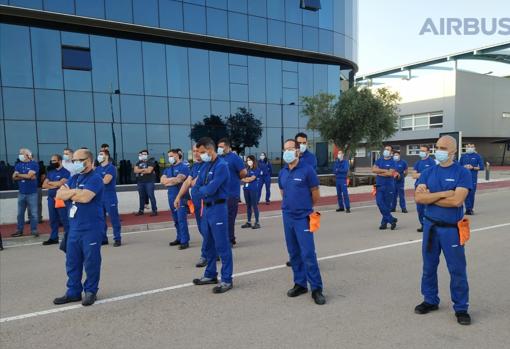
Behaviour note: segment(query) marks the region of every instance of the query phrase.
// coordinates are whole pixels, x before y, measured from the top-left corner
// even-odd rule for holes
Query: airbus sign
[[[486,35],[510,35],[510,17],[506,17],[502,18],[439,18],[439,20],[435,20],[431,18],[427,18],[420,31],[419,35],[424,35],[428,34],[433,35],[477,35],[481,34]]]

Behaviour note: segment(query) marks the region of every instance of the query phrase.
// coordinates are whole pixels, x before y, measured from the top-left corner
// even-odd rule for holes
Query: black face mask
[[[49,166],[47,167],[51,169],[56,169],[60,167],[59,163],[57,162],[51,162]]]

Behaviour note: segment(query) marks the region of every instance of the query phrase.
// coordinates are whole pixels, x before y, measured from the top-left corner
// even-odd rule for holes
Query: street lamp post
[[[281,147],[282,151],[284,147],[284,126],[283,109],[284,105],[283,100],[282,98],[280,105],[281,105]],[[283,168],[283,156],[281,156],[280,159],[280,168]],[[295,105],[294,101],[290,103],[286,104],[287,105]]]
[[[111,119],[112,117],[111,123],[111,127],[113,146],[113,155],[114,155],[113,159],[115,162],[117,157],[116,146],[116,137],[114,127],[114,121],[113,98],[113,94],[119,95],[121,90],[117,89],[113,91],[113,89],[111,86],[110,93],[110,99]]]

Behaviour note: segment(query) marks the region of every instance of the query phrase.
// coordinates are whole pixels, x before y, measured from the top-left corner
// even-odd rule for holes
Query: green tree
[[[227,130],[231,144],[232,149],[236,150],[239,154],[243,154],[246,147],[258,147],[260,139],[262,135],[262,122],[254,116],[254,114],[250,112],[245,108],[241,106],[235,114],[231,114],[226,120]]]
[[[347,153],[353,154],[360,145],[364,144],[368,147],[380,146],[384,140],[392,136],[397,130],[396,125],[398,118],[398,104],[400,97],[398,93],[392,92],[385,88],[380,88],[374,92],[370,89],[365,87],[354,87],[342,93],[339,99],[332,95],[324,93],[309,97],[301,97],[304,105],[303,113],[309,117],[307,128],[320,132],[322,138],[333,142]]]
[[[204,117],[203,121],[195,123],[191,128],[191,132],[189,136],[196,142],[200,139],[204,137],[210,137],[217,143],[220,139],[224,138],[228,135],[226,122],[222,118],[221,116],[215,115],[212,115]]]

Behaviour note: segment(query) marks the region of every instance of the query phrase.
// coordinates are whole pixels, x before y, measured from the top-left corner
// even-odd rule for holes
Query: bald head
[[[451,154],[456,153],[457,149],[457,143],[456,139],[451,136],[447,135],[440,137],[436,145],[436,149],[445,150],[446,150]]]
[[[73,159],[72,157],[73,162],[78,161],[82,162],[84,166],[84,171],[83,169],[82,173],[87,173],[93,169],[93,164],[94,164],[92,152],[89,149],[85,148],[81,148],[74,152],[73,157]]]

